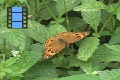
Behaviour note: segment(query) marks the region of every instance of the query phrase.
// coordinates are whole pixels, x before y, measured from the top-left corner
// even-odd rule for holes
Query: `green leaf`
[[[39,11],[43,12],[42,11],[42,7],[41,7],[43,3],[41,1],[37,0],[36,1],[34,0],[27,0],[29,1],[25,0],[28,2],[25,3],[28,3],[29,7],[29,11],[28,9],[29,13],[28,11],[29,15],[30,17],[31,15],[32,20],[38,19],[38,18],[42,15],[44,14],[39,14]],[[22,0],[18,0],[20,1]],[[23,0],[23,1],[24,1],[24,0]]]
[[[66,6],[66,10],[69,11],[75,7],[76,5],[80,4],[82,0],[65,0],[65,4],[64,6],[64,1],[62,0],[57,0],[56,7],[57,10],[60,16],[62,16],[65,12],[66,14],[65,9]]]
[[[68,61],[69,63],[68,67],[74,67],[72,66],[79,67],[80,66],[83,71],[86,72],[92,72],[92,66],[91,61],[82,61],[78,59],[76,55],[71,55],[65,59],[67,59],[67,63]]]
[[[29,26],[27,30],[24,31],[31,37],[37,41],[41,43],[43,43],[46,39],[48,35],[46,34],[48,33],[47,30],[46,26],[45,26],[34,21],[30,21],[30,19],[28,23],[30,24],[28,24]]]
[[[120,22],[120,6],[117,5],[120,3],[115,3],[108,5],[106,8],[106,10],[110,13],[118,15],[117,16],[117,18]],[[117,6],[117,7],[116,8],[116,6]]]
[[[99,72],[99,75],[101,79],[102,80],[120,80],[120,69],[113,69],[110,71],[106,70],[101,72],[100,74]]]
[[[101,36],[106,36],[111,35],[110,31],[102,31],[100,35]]]
[[[4,62],[4,66],[8,67],[16,62],[17,58],[18,57],[12,57],[8,59]]]
[[[66,58],[69,63],[68,67],[74,67],[72,66],[79,67],[80,66],[82,61],[81,62],[78,58],[77,60],[77,56],[73,55],[71,55]]]
[[[71,30],[73,30],[79,28],[81,30],[85,28],[84,25],[86,24],[85,21],[84,22],[81,18],[77,17],[70,17],[68,18],[69,20],[70,25],[69,23],[69,25]],[[65,22],[64,20],[63,25],[67,28],[66,20]]]
[[[7,22],[6,24],[7,16],[7,11],[6,13],[7,9],[3,9],[0,13],[0,28],[5,26],[6,28]],[[2,0],[0,0],[0,1],[1,1]]]
[[[63,27],[63,26],[59,24],[57,24],[49,26],[48,31],[49,32],[47,32],[49,36],[54,36],[59,33],[63,32],[67,32],[68,31],[64,28],[66,27]]]
[[[29,39],[28,35],[27,35],[22,31],[24,30],[12,29],[8,29],[5,27],[3,28],[1,28],[0,31],[1,31],[0,35],[2,40],[4,40],[5,37],[7,43],[9,43],[9,45],[16,47],[18,47],[20,51],[22,51],[28,48],[31,42],[30,37]]]
[[[83,42],[81,44],[78,51],[79,53],[78,55],[77,53],[77,58],[84,61],[87,61],[89,58],[90,57],[92,56],[94,51],[98,48],[99,43],[99,39],[95,37],[88,37],[90,38],[85,38]]]
[[[68,63],[64,57],[62,60],[60,58],[56,58],[52,60],[52,62],[55,66],[56,67],[65,67],[69,64]]]
[[[62,25],[58,24],[52,25],[47,28],[47,27],[38,23],[34,21],[29,21],[29,28],[26,30],[25,31],[28,35],[37,41],[41,42],[39,43],[44,43],[47,38],[50,37],[54,36],[58,33],[62,32],[66,32],[66,30]],[[39,37],[38,38],[38,36],[39,36]]]
[[[98,26],[101,19],[100,17],[101,15],[101,11],[93,11],[95,12],[91,11],[85,11],[87,12],[82,12],[83,19],[86,23],[90,24],[91,27],[95,30],[97,30],[97,26]]]
[[[109,48],[104,45],[102,45],[97,48],[99,49],[96,49],[93,56],[91,57],[92,61],[101,62],[107,62],[116,61],[120,61],[120,52],[116,51],[117,50],[111,49]]]
[[[74,11],[80,11],[80,10],[84,12],[85,11],[97,11],[101,9],[104,9],[106,7],[104,3],[100,1],[92,0],[82,0],[82,4],[74,8]]]
[[[44,19],[48,19],[52,17],[52,16],[48,10],[45,6],[42,6],[42,9],[40,13],[39,12],[39,16],[40,16]],[[57,10],[55,6],[56,4],[56,2],[51,1],[53,2],[47,1],[46,2],[46,3],[49,8],[54,16],[55,16],[59,15]],[[53,6],[54,4],[54,8]]]
[[[90,73],[94,71],[92,66],[92,62],[88,60],[89,61],[85,61],[81,62],[81,66],[80,66],[82,70],[86,73]]]
[[[14,76],[19,76],[20,74],[25,72],[26,71],[37,62],[40,58],[40,53],[43,51],[37,52],[39,53],[32,51],[26,51],[22,53],[21,52],[20,59],[17,60],[16,63],[12,64],[14,65],[9,66],[9,69],[13,70],[14,73],[10,74],[5,75],[11,77]]]
[[[28,46],[26,45],[30,45],[30,41],[31,42],[29,37],[21,30],[16,29],[12,30],[14,29],[6,29],[5,35],[6,41],[15,47],[19,47],[19,48],[22,52],[24,49],[30,47]],[[27,46],[27,47],[26,48],[26,46]]]
[[[16,0],[22,3],[25,3],[23,2],[27,3],[27,0]]]
[[[86,23],[90,24],[91,27],[95,30],[97,30],[97,26],[98,26],[101,19],[100,16],[101,18],[101,8],[102,10],[105,6],[102,2],[94,0],[85,0],[81,1],[84,2],[79,6],[74,9],[76,11],[82,10],[81,11],[83,19]]]
[[[104,25],[108,19],[109,15],[109,11],[108,13],[107,11],[103,9],[101,12],[101,21],[103,24]],[[111,24],[109,23],[105,26],[109,26]]]
[[[63,18],[59,18],[54,21],[49,22],[52,24],[58,24],[62,23],[65,19]]]
[[[5,72],[1,71],[0,72],[0,77],[4,77],[5,76]]]
[[[74,75],[66,77],[59,78],[59,80],[100,80],[100,78],[96,75],[82,74],[84,75]]]
[[[5,31],[3,31],[7,28],[0,28],[0,49],[3,49],[4,39],[4,35]]]
[[[43,49],[43,45],[39,43],[35,43],[37,44],[33,44],[30,46],[30,50],[38,53],[39,52],[42,52],[38,54],[41,54],[42,56]]]
[[[4,69],[6,73],[11,73],[9,74],[15,73],[10,69],[8,68],[10,67]]]
[[[39,54],[41,55],[39,56],[41,60],[42,59],[43,51],[43,45],[39,43],[35,43],[37,44],[32,44],[30,48],[31,48],[31,51],[33,51]]]
[[[116,51],[120,53],[120,45],[119,44],[117,45],[113,45],[105,44],[106,47],[112,50]]]
[[[76,75],[83,74],[79,72],[81,71],[68,71],[66,72],[70,75]]]
[[[0,4],[2,4],[7,1],[5,0],[0,0]]]
[[[57,78],[57,73],[55,68],[53,64],[49,61],[42,61],[35,64],[35,65],[30,68],[27,72],[25,72],[24,76],[26,76],[22,79],[27,80],[34,80],[32,79],[37,80],[48,80],[52,79]]]
[[[66,14],[65,10],[65,6],[66,6],[67,12],[71,10],[76,6],[81,3],[81,0],[66,0],[65,3],[66,3],[64,7],[64,1],[62,0],[58,0],[54,2],[53,1],[49,2],[46,1],[47,5],[55,17],[56,16],[60,16],[61,17],[65,12]],[[43,7],[39,15],[44,19],[48,19],[52,17],[52,16],[46,7]],[[54,4],[54,8],[53,6]]]
[[[120,10],[116,12],[117,16],[117,18],[120,22]]]

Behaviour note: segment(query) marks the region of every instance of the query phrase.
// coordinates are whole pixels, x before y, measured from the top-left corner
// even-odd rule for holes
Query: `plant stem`
[[[6,51],[6,39],[4,37],[4,43],[3,54],[3,61],[5,61],[5,57]]]
[[[67,13],[67,9],[65,0],[63,0],[64,2],[65,11],[66,15],[66,21],[68,29],[69,30],[70,30],[69,21]]]
[[[38,13],[37,8],[37,4],[36,0],[35,1],[35,17],[37,21],[37,16],[36,18],[37,15],[37,11]]]

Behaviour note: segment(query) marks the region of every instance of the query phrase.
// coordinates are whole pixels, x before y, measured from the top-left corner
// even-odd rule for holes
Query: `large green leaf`
[[[101,19],[100,16],[101,18],[101,8],[102,10],[105,6],[102,1],[101,3],[99,0],[99,2],[95,0],[83,0],[81,5],[76,7],[76,8],[73,9],[76,11],[81,11],[83,19],[83,20],[89,24],[90,24],[91,27],[95,30],[97,30],[97,26],[98,26]]]
[[[70,55],[70,56],[66,58],[69,63],[68,67],[73,67],[73,66],[77,67],[81,67],[81,69],[85,72],[91,72],[92,70],[92,66],[91,61],[82,61],[78,59],[76,55]]]
[[[7,1],[5,0],[0,0],[0,4],[2,4]]]
[[[26,0],[28,2],[25,2],[29,4],[29,9],[28,7],[29,11],[28,9],[29,12],[28,12],[31,17],[29,18],[32,18],[34,21],[36,17],[37,20],[41,15],[37,13],[42,9],[41,5],[42,7],[42,2],[41,2],[38,0],[27,0],[29,1]],[[24,2],[25,0],[19,0],[20,2]]]
[[[59,24],[57,24],[49,26],[48,31],[49,32],[47,32],[49,36],[54,36],[59,33],[63,32],[67,32],[68,31],[64,28],[66,27],[63,27],[63,26]]]
[[[63,26],[59,24],[51,25],[48,27],[45,26],[38,23],[34,21],[29,21],[29,28],[26,30],[25,30],[28,35],[37,41],[41,42],[39,43],[44,43],[47,38],[50,37],[54,36],[58,33],[62,32],[66,32],[66,30]]]
[[[84,22],[81,18],[77,17],[71,17],[67,18],[69,19],[69,25],[71,30],[77,29],[78,31],[78,27],[80,31],[81,29],[81,32],[84,28],[85,23],[86,25],[85,20]],[[65,22],[64,20],[63,25],[67,28],[66,20]]]
[[[26,71],[37,62],[40,58],[40,54],[42,51],[42,50],[38,53],[34,51],[26,51],[20,54],[20,57],[13,65],[9,66],[9,70],[10,69],[15,73],[10,73],[12,74],[9,73],[5,75],[9,77],[14,76],[20,76],[20,74],[25,72]]]
[[[99,74],[99,75],[101,79],[102,80],[120,80],[120,69],[114,69],[110,71],[107,70],[103,71],[100,73]]]
[[[66,14],[65,10],[65,6],[66,6],[66,10],[69,11],[79,4],[80,4],[82,0],[63,0],[57,0],[56,6],[57,12],[58,10],[59,15],[63,15],[65,12]],[[65,5],[64,2],[64,1],[65,1]]]
[[[101,15],[101,11],[100,10],[98,11],[93,11],[95,12],[91,11],[82,12],[83,19],[86,23],[90,24],[91,27],[95,30],[97,30],[97,26],[98,26],[101,19],[100,17]]]
[[[7,26],[7,21],[6,23],[7,17],[7,12],[6,14],[7,9],[2,9],[0,12],[0,28],[3,27],[7,27],[6,24]]]
[[[66,59],[69,63],[68,67],[74,67],[72,66],[79,67],[81,65],[82,61],[81,62],[78,58],[77,60],[77,56],[73,55],[71,55],[66,58]]]
[[[29,39],[28,35],[27,35],[22,31],[24,30],[14,29],[6,29],[4,35],[5,33],[5,37],[6,41],[15,47],[17,47],[21,50],[19,51],[22,51],[28,48],[31,42],[30,37]]]
[[[57,74],[56,70],[54,66],[51,62],[47,61],[42,61],[35,64],[35,65],[30,68],[27,72],[25,72],[24,76],[26,76],[22,79],[27,80],[48,80],[52,79],[57,78]]]
[[[120,53],[120,44],[116,45],[113,45],[105,44],[106,47],[112,50],[116,51]]]
[[[25,3],[23,2],[27,3],[27,0],[16,0],[22,3]]]
[[[30,23],[27,25],[29,25],[28,29],[25,30],[26,33],[31,37],[37,41],[41,43],[43,43],[47,37],[47,30],[46,26],[43,25],[34,21],[30,21],[30,19],[28,23]]]
[[[83,42],[81,44],[78,51],[80,53],[77,54],[77,58],[84,61],[88,61],[86,60],[90,59],[88,58],[92,56],[94,51],[98,48],[99,43],[99,39],[95,37],[88,37],[90,38],[85,38]]]
[[[68,11],[72,10],[74,7],[81,3],[81,0],[65,0],[66,5],[64,6],[64,1],[62,0],[56,0],[56,2],[50,1],[52,2],[46,2],[46,3],[51,11],[54,15],[55,16],[62,16],[65,12],[66,14],[65,10],[65,6],[66,6],[67,10]],[[40,13],[40,16],[45,19],[51,18],[52,16],[49,11],[46,7],[43,7],[43,8]]]
[[[43,45],[39,43],[35,43],[37,44],[32,44],[30,48],[32,52],[33,51],[36,52],[36,53],[41,55],[39,56],[42,61],[43,49]]]
[[[59,78],[59,80],[100,80],[100,78],[96,75],[82,74],[84,75],[74,75],[66,77]]]
[[[94,55],[90,58],[94,61],[99,62],[107,62],[116,61],[120,61],[120,51],[116,50],[115,49],[116,46],[110,46],[112,47],[108,46],[102,45],[98,47],[99,48],[95,50]],[[113,47],[114,47],[114,49],[109,49]]]

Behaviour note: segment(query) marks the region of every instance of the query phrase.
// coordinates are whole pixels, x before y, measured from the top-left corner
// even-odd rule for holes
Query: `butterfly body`
[[[51,37],[46,40],[48,41],[46,41],[44,46],[45,50],[43,55],[43,59],[49,59],[47,58],[51,57],[63,49],[68,45],[71,43],[73,43],[77,41],[78,41],[86,36],[91,32],[87,31],[85,32],[76,32],[78,33],[72,32],[64,32],[57,34],[55,38]]]

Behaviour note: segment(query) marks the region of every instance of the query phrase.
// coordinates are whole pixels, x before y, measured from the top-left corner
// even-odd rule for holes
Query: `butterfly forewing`
[[[84,32],[76,32],[78,33],[72,32],[64,32],[57,35],[56,34],[56,39],[63,39],[63,41],[69,43],[67,44],[72,43],[73,43],[87,36],[90,32],[88,31]]]

